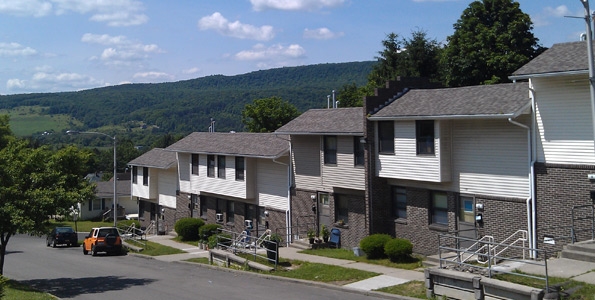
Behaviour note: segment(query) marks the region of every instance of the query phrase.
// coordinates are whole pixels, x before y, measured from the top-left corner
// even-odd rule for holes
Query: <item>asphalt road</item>
[[[92,255],[83,255],[81,247],[62,247],[56,248],[46,247],[44,238],[32,237],[24,235],[18,235],[10,239],[5,259],[4,276],[35,287],[63,299],[141,299],[145,300],[158,299],[284,299],[339,299],[343,300],[368,299],[382,299],[373,296],[283,280],[270,279],[255,275],[229,271],[212,269],[204,266],[175,262],[166,262],[130,255],[116,256]]]

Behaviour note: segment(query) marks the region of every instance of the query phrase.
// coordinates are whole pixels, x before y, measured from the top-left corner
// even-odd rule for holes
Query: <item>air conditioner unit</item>
[[[197,203],[194,204],[194,209],[199,209],[199,204]]]
[[[221,213],[217,213],[216,216],[216,222],[223,222],[223,214]]]

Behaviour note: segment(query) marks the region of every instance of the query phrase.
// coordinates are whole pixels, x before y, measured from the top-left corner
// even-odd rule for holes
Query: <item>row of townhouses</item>
[[[283,236],[287,243],[302,235],[305,228],[320,228],[322,224],[340,229],[343,247],[355,247],[364,236],[374,233],[386,233],[412,241],[415,253],[432,254],[437,252],[438,234],[457,232],[462,236],[477,238],[488,235],[501,242],[520,230],[528,232],[529,247],[558,250],[575,236],[592,234],[580,231],[579,209],[593,206],[595,172],[594,117],[590,95],[586,41],[555,45],[510,75],[514,83],[453,88],[438,88],[420,79],[403,79],[387,83],[387,87],[377,89],[374,96],[364,98],[364,108],[311,109],[272,133],[229,133],[195,132],[164,149],[154,149],[130,162],[132,168],[131,195],[138,203],[140,217],[146,227],[153,220],[163,233],[172,230],[176,220],[185,217],[201,218],[210,223],[219,223],[229,229],[241,232],[249,219],[258,233],[268,229]]]

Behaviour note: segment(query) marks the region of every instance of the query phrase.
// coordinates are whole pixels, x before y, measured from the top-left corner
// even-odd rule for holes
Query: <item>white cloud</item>
[[[95,56],[90,59],[99,59],[108,65],[112,65],[116,66],[121,65],[128,66],[131,62],[149,58],[149,54],[159,53],[163,53],[164,51],[154,44],[143,44],[139,42],[131,40],[124,36],[112,36],[105,34],[100,35],[98,34],[85,33],[81,39],[81,41],[92,44],[97,44],[111,47],[109,47],[104,49],[100,56]]]
[[[238,60],[250,61],[267,60],[294,59],[302,58],[305,54],[305,49],[299,45],[293,44],[287,47],[278,44],[272,46],[268,48],[261,44],[256,44],[251,50],[247,50],[239,52],[234,55],[234,58]]]
[[[111,26],[128,26],[144,24],[148,21],[148,17],[141,12],[145,10],[142,2],[135,0],[17,0],[0,0],[0,13],[18,16],[27,16],[42,17],[52,14],[61,15],[73,12],[80,14],[91,14],[90,20],[100,22],[104,22]]]
[[[336,38],[343,36],[344,34],[345,33],[341,32],[336,33],[331,31],[330,29],[323,27],[324,28],[313,29],[311,30],[306,28],[304,31],[303,37],[307,39],[317,39],[324,40]]]
[[[195,74],[201,71],[200,70],[200,69],[196,67],[194,67],[189,69],[183,70],[182,69],[182,73],[185,74]]]
[[[158,81],[167,80],[173,80],[174,78],[175,77],[171,75],[163,72],[159,72],[151,71],[149,72],[140,72],[133,75],[133,78],[148,80],[160,80]]]
[[[12,15],[17,16],[29,16],[40,17],[48,15],[52,12],[52,5],[49,1],[35,0],[21,0],[17,1],[11,0],[0,0],[0,13]]]
[[[199,30],[214,30],[223,35],[243,39],[250,39],[262,41],[267,41],[274,38],[274,34],[273,27],[267,25],[259,27],[247,24],[243,24],[238,21],[230,22],[218,12],[216,12],[211,15],[201,18],[198,23]]]
[[[29,47],[26,47],[21,45],[17,43],[0,43],[0,57],[7,56],[29,56],[37,54],[36,50]]]
[[[531,16],[532,21],[535,27],[545,26],[550,24],[550,18],[562,18],[566,16],[580,16],[580,13],[574,13],[570,11],[566,5],[562,5],[555,7],[545,7],[541,13]]]
[[[341,6],[346,0],[250,0],[254,11],[261,11],[269,9],[280,10],[305,11],[312,11],[321,9],[327,7],[331,8]]]
[[[103,81],[97,80],[90,76],[76,73],[65,73],[53,72],[49,72],[37,72],[28,80],[14,78],[7,81],[6,86],[8,91],[54,91],[77,90],[106,85]],[[40,69],[52,69],[46,66]]]

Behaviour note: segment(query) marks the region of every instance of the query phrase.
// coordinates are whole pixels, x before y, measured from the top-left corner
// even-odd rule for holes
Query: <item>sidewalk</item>
[[[360,290],[370,291],[384,287],[402,284],[413,280],[424,281],[424,273],[420,271],[406,270],[346,260],[329,258],[320,256],[299,253],[300,249],[289,247],[279,247],[279,253],[280,257],[292,260],[298,260],[338,266],[372,272],[380,273],[381,275],[364,280],[344,285],[344,287]],[[147,236],[148,240],[185,251],[188,253],[158,256],[152,257],[155,259],[168,262],[185,260],[190,258],[201,257],[208,257],[208,251],[199,249],[190,245],[174,241],[170,235],[165,235],[161,236]]]
[[[298,260],[339,266],[378,273],[382,275],[365,280],[345,285],[343,286],[354,289],[369,291],[384,287],[405,283],[412,280],[421,281],[425,280],[423,271],[415,270],[406,270],[346,260],[329,258],[320,256],[299,253],[300,249],[289,247],[279,247],[279,253],[280,257],[292,260]],[[567,278],[595,285],[595,263],[574,260],[562,258],[553,258],[547,260],[548,272],[549,276]],[[162,236],[147,236],[148,240],[185,251],[187,253],[170,255],[158,256],[153,258],[167,262],[187,260],[186,259],[198,257],[208,257],[208,251],[199,249],[190,245],[174,241],[170,235]],[[533,264],[518,262],[505,263],[498,264],[494,269],[500,269],[504,271],[510,272],[516,269],[526,273],[545,275],[545,268],[542,266],[537,266]]]

